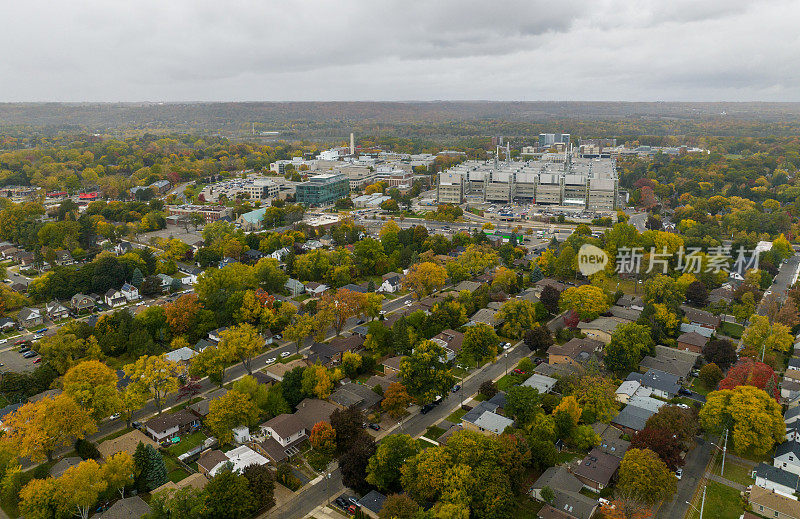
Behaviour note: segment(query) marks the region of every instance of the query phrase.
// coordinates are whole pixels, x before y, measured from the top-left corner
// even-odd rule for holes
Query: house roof
[[[751,506],[758,505],[783,514],[788,517],[792,517],[796,518],[800,517],[800,502],[794,499],[781,495],[777,493],[754,485],[751,489],[749,498]]]
[[[120,289],[120,291],[127,292],[138,292],[137,288],[131,284],[126,282],[127,283],[124,283]]]
[[[484,401],[479,403],[465,414],[462,417],[462,422],[465,421],[470,423],[474,423],[483,413],[488,412],[495,412],[499,406],[485,401]]]
[[[624,294],[617,300],[616,305],[628,308],[634,306],[643,306],[643,300],[641,297],[629,294]]]
[[[708,341],[708,338],[696,332],[692,331],[681,334],[677,339],[677,343],[684,343],[692,345],[699,347],[704,347]]]
[[[336,389],[330,396],[330,400],[344,407],[356,406],[362,409],[366,409],[375,405],[381,401],[382,397],[373,391],[370,387],[350,382],[343,385]]]
[[[333,404],[322,400],[311,398],[306,398],[299,403],[295,414],[309,431],[312,429],[315,424],[321,421],[330,421],[330,416],[337,407]]]
[[[796,406],[790,408],[785,412],[784,417],[785,422],[787,422],[799,417],[800,417],[800,406]]]
[[[538,287],[543,288],[547,286],[554,288],[560,292],[562,292],[567,289],[567,285],[554,279],[550,278],[544,278],[534,283],[534,285]]]
[[[466,290],[470,292],[476,291],[483,284],[476,281],[470,281],[466,280],[468,281],[463,281],[458,284],[455,288],[456,291],[459,292]]]
[[[100,519],[139,519],[151,511],[149,506],[139,495],[121,499],[115,502],[108,510],[97,516]]]
[[[202,400],[188,406],[187,408],[200,416],[204,417],[208,415],[210,411],[210,403],[215,400],[227,394],[228,390],[224,388],[218,388],[206,394]]]
[[[221,463],[228,461],[228,457],[220,450],[213,449],[205,452],[198,458],[197,462],[198,466],[208,472],[209,472]]]
[[[120,452],[126,452],[133,455],[137,447],[140,442],[146,445],[150,445],[157,449],[160,446],[153,440],[138,429],[135,429],[118,437],[104,441],[98,445],[98,450],[104,459],[106,459]]]
[[[639,310],[616,305],[611,307],[609,311],[613,317],[617,317],[631,321],[636,321],[643,311]]]
[[[481,429],[491,431],[499,435],[509,426],[513,425],[514,421],[511,419],[491,411],[487,411],[480,415],[473,423]]]
[[[276,416],[265,422],[260,426],[263,428],[271,428],[276,434],[282,438],[287,438],[296,434],[304,430],[305,428],[304,424],[298,417],[293,414],[283,414]]]
[[[52,466],[49,471],[50,476],[57,478],[59,477],[69,468],[77,465],[83,461],[83,459],[79,457],[66,457],[61,459]]]
[[[613,424],[636,431],[644,429],[647,419],[655,413],[646,409],[631,405],[626,405],[611,422]]]
[[[451,329],[447,329],[430,339],[436,342],[440,341],[444,343],[448,349],[456,353],[460,352],[463,343],[464,335],[460,332]]]
[[[479,322],[487,324],[491,326],[498,324],[496,318],[497,310],[492,309],[488,308],[482,308],[477,311],[470,319],[474,322]]]
[[[182,427],[197,421],[197,418],[192,414],[185,410],[180,410],[174,413],[160,415],[152,418],[144,423],[145,426],[156,433],[163,433],[174,427]]]
[[[566,356],[581,362],[588,359],[593,354],[602,351],[604,344],[600,341],[588,338],[574,338],[562,345],[554,344],[546,351],[550,355]]]
[[[640,382],[636,380],[627,380],[622,382],[616,391],[616,394],[621,395],[626,395],[632,397],[641,386]]]
[[[578,328],[582,330],[587,329],[591,330],[594,329],[602,331],[611,334],[615,331],[618,326],[627,322],[628,321],[615,317],[598,317],[598,318],[586,323],[582,322],[578,324]]]
[[[656,369],[649,369],[645,374],[638,378],[639,382],[644,386],[665,392],[669,394],[677,394],[679,387],[680,389],[679,376]],[[627,380],[632,380],[630,375]]]
[[[690,307],[686,305],[682,305],[680,310],[683,310],[685,316],[690,323],[695,323],[716,328],[720,323],[720,317],[706,311]]]
[[[685,362],[677,360],[660,357],[646,356],[640,363],[640,368],[644,368],[653,369],[674,375],[680,378],[686,378],[689,374],[694,366],[694,363]]]
[[[554,466],[547,469],[533,484],[532,489],[540,489],[546,486],[555,489],[557,488],[566,491],[579,492],[583,485],[580,481],[563,466]]]
[[[380,512],[384,505],[385,499],[386,501],[386,496],[374,490],[372,490],[367,494],[359,501],[359,505],[367,509],[376,514]]]
[[[362,347],[365,339],[358,335],[351,335],[347,337],[336,337],[330,341],[329,345],[338,352],[343,353],[347,351],[356,351]]]
[[[797,462],[800,463],[800,446],[797,442],[791,441],[785,441],[776,447],[774,458],[788,454],[793,454]]]
[[[552,517],[582,519],[590,519],[599,503],[597,500],[576,492],[572,492],[564,491],[558,488],[554,488],[554,500],[552,504],[548,504],[540,510],[539,517],[549,518]],[[553,513],[549,511],[545,511],[545,515],[542,515],[542,511],[547,507],[563,515],[546,515]]]
[[[608,454],[597,448],[593,448],[573,471],[573,473],[586,479],[607,486],[620,464],[620,459],[615,456]]]
[[[190,348],[185,346],[169,352],[164,355],[166,359],[172,362],[184,362],[189,360],[199,353]]]
[[[532,387],[538,390],[541,395],[548,392],[554,387],[557,382],[557,379],[536,373],[532,373],[522,384],[523,386]]]
[[[382,364],[386,366],[395,370],[400,370],[400,364],[403,357],[401,356],[391,357],[384,360]]]
[[[18,318],[22,320],[26,320],[37,317],[41,316],[41,310],[37,308],[31,308],[27,307],[22,309],[18,312]]]
[[[762,462],[757,465],[754,471],[757,476],[773,483],[797,490],[800,489],[800,477],[798,475]]]

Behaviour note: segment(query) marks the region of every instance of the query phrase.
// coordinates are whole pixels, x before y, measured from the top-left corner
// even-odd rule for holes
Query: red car
[[[527,374],[527,372],[518,368],[515,368],[513,371],[513,373],[523,375]]]
[[[37,364],[41,363],[42,359],[43,358],[39,357],[35,359],[33,363],[36,364]]]

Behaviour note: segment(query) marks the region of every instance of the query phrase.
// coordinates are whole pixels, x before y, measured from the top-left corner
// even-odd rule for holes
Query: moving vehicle
[[[683,474],[682,468],[679,468],[675,471],[675,475],[678,480],[681,480],[682,478],[682,472]]]
[[[455,384],[452,389],[453,394],[461,389],[461,385],[459,384]]]

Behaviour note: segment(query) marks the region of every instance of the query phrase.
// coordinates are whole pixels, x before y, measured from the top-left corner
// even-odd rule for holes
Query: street
[[[710,443],[698,437],[696,446],[687,456],[682,478],[677,484],[677,491],[671,501],[662,503],[655,515],[655,519],[671,519],[684,517],[689,508],[687,501],[691,502],[699,483],[703,478],[707,466],[711,458],[713,447]]]

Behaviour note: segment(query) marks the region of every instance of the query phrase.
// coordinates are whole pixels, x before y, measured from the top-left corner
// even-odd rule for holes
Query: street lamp
[[[688,501],[686,501],[687,506],[688,505],[693,509],[700,514],[700,518],[698,519],[702,519],[703,515],[704,506],[706,491],[706,487],[704,486],[702,497],[701,506],[699,510],[693,505]]]
[[[505,375],[509,374],[508,373],[508,354],[507,352],[503,355],[505,359]]]

